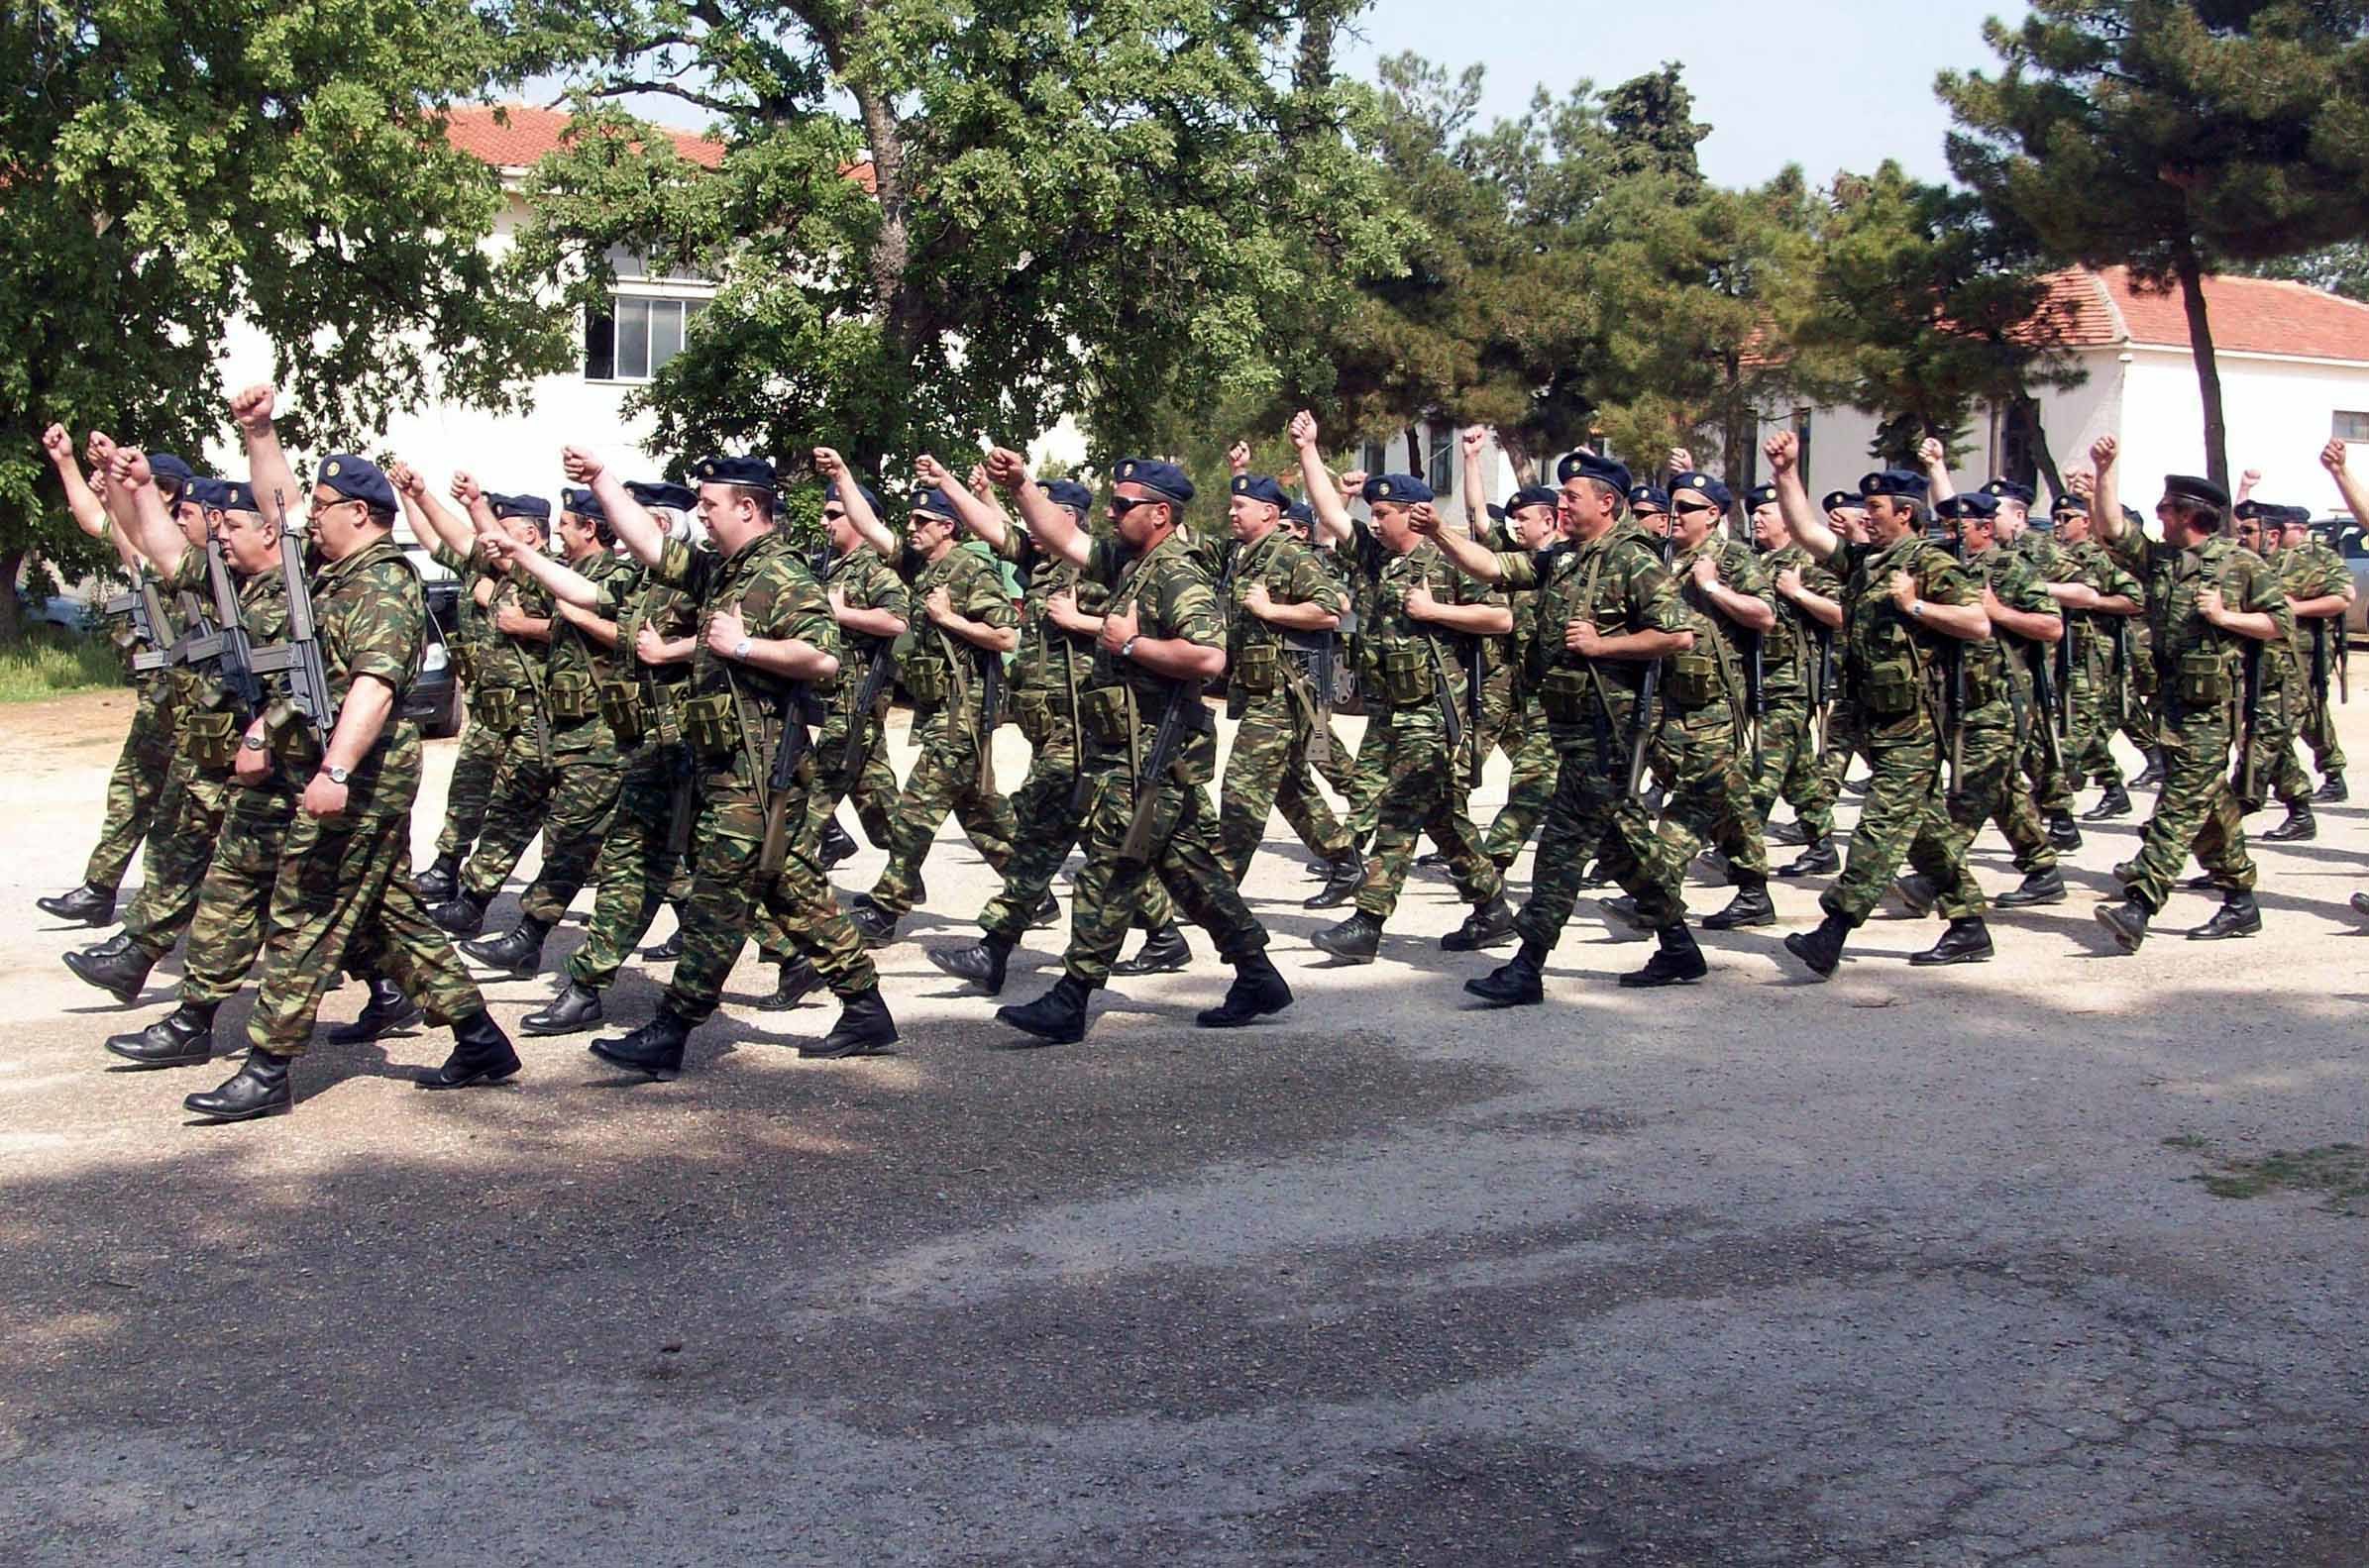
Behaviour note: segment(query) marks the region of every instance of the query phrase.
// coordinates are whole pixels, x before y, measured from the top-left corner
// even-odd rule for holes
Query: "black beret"
[[[221,480],[221,499],[216,503],[223,511],[237,511],[260,514],[260,507],[250,482],[238,480]]]
[[[1195,498],[1195,486],[1180,467],[1165,460],[1127,458],[1118,465],[1115,476],[1118,481],[1133,483],[1181,506]]]
[[[1733,493],[1723,481],[1699,470],[1675,474],[1669,479],[1669,488],[1673,497],[1676,491],[1683,489],[1694,490],[1712,504],[1723,511],[1733,502]]]
[[[1856,491],[1839,490],[1826,494],[1821,503],[1821,509],[1829,513],[1840,510],[1864,510],[1864,497]]]
[[[939,486],[924,486],[915,490],[910,511],[951,521],[958,518],[952,501]]]
[[[561,504],[564,510],[576,514],[579,518],[590,521],[606,521],[604,508],[597,495],[592,488],[563,488]]]
[[[2089,503],[2080,496],[2068,493],[2057,496],[2052,505],[2052,514],[2059,515],[2075,513],[2087,516],[2090,510]]]
[[[1982,492],[1998,500],[2017,502],[2029,507],[2036,498],[2036,491],[2029,485],[2003,478],[1993,478],[1982,486]]]
[[[1233,495],[1247,498],[1282,508],[1288,506],[1289,501],[1279,483],[1271,477],[1239,473],[1232,479],[1230,488]]]
[[[1558,492],[1551,487],[1543,485],[1527,485],[1516,490],[1505,503],[1505,510],[1509,512],[1536,505],[1556,507],[1560,499]]]
[[[1624,465],[1591,452],[1580,450],[1567,455],[1559,462],[1557,470],[1558,482],[1566,482],[1574,477],[1592,478],[1609,485],[1625,496],[1634,482],[1631,474]]]
[[[2166,474],[2164,492],[2167,497],[2197,502],[2218,509],[2227,509],[2230,500],[2225,489],[2204,476],[2178,474]]]
[[[1752,487],[1746,492],[1744,504],[1747,511],[1752,511],[1766,505],[1775,504],[1777,500],[1777,487],[1771,484],[1765,484]]]
[[[1369,503],[1380,501],[1409,505],[1433,501],[1437,498],[1430,485],[1419,476],[1405,473],[1385,473],[1368,477],[1363,488],[1363,498]]]
[[[222,479],[205,476],[196,476],[187,481],[183,494],[186,498],[205,508],[218,510],[224,508],[223,496],[226,486]]]
[[[1666,513],[1669,510],[1670,500],[1669,493],[1658,486],[1648,483],[1639,483],[1630,487],[1625,496],[1632,511]]]
[[[196,477],[191,468],[182,458],[166,453],[152,453],[147,456],[153,478],[158,481],[175,483],[185,491]]]
[[[697,492],[687,486],[663,481],[626,481],[624,488],[632,497],[646,507],[653,507],[679,512],[690,512],[696,510],[698,502]]]
[[[2313,520],[2311,509],[2307,507],[2295,506],[2282,506],[2276,509],[2280,514],[2279,520],[2282,526],[2296,526],[2309,527]]]
[[[1046,482],[1041,487],[1049,500],[1076,513],[1081,517],[1092,511],[1094,504],[1094,491],[1078,480],[1063,478]]]
[[[761,458],[712,456],[700,460],[693,472],[698,480],[772,491],[778,488],[775,467]]]
[[[488,493],[486,497],[497,519],[516,517],[527,517],[547,525],[551,515],[551,506],[546,498],[527,494],[501,495]]]
[[[1309,503],[1303,500],[1294,500],[1287,505],[1284,512],[1284,521],[1288,524],[1302,528],[1313,532],[1315,520],[1313,510]]]
[[[1999,497],[1986,492],[1955,494],[1936,503],[1934,509],[1937,516],[1948,518],[1991,520],[1996,517],[2000,504]]]
[[[382,470],[367,460],[350,454],[336,454],[323,459],[316,473],[316,483],[328,487],[341,497],[361,500],[375,510],[393,512],[398,505],[393,487]]]
[[[1889,469],[1866,474],[1859,483],[1862,497],[1889,496],[1921,503],[1927,499],[1930,485],[1923,475],[1906,470]]]
[[[833,480],[826,486],[824,498],[826,502],[840,499],[842,483],[849,484],[860,493],[877,518],[881,514],[882,502],[878,494],[859,481],[849,480]]]

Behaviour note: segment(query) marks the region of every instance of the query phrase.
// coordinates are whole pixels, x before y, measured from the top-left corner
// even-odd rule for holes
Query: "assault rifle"
[[[1309,761],[1320,768],[1330,763],[1330,732],[1336,676],[1335,650],[1337,633],[1335,629],[1306,630],[1283,628],[1280,632],[1285,649],[1299,662],[1308,680],[1313,711],[1311,735],[1305,752]]]
[[[1167,775],[1193,728],[1193,711],[1200,703],[1200,680],[1191,679],[1169,681],[1169,694],[1161,713],[1150,751],[1135,770],[1133,811],[1119,854],[1122,861],[1132,864],[1147,861],[1150,850],[1149,840],[1159,782]]]
[[[113,616],[128,616],[131,641],[147,643],[149,648],[133,655],[132,668],[137,673],[148,673],[166,668],[172,661],[170,649],[175,637],[151,574],[142,568],[132,590],[104,601],[101,612]]]
[[[982,794],[993,796],[996,791],[992,747],[1003,704],[1005,671],[1002,654],[994,648],[973,647],[972,654],[977,663],[981,691],[976,786]]]
[[[758,865],[760,876],[770,878],[778,875],[786,858],[790,836],[788,809],[800,768],[811,746],[809,726],[820,718],[818,704],[807,682],[793,682],[779,704],[781,732],[767,775],[763,802],[765,825]],[[733,690],[737,701],[737,679]]]
[[[1751,638],[1751,648],[1746,668],[1746,708],[1751,728],[1751,749],[1754,775],[1758,776],[1762,755],[1762,733],[1768,713],[1765,667],[1766,634],[1754,633]]]
[[[1625,794],[1632,799],[1639,794],[1646,770],[1649,744],[1659,697],[1659,687],[1665,660],[1657,658],[1648,664],[1631,720],[1625,781]],[[1674,561],[1675,533],[1673,528],[1663,535],[1660,563],[1667,575]]]
[[[2235,787],[2241,806],[2249,806],[2262,797],[2257,788],[2260,759],[2258,739],[2262,682],[2262,643],[2249,638],[2245,643],[2242,693],[2242,727],[2239,760]]]
[[[898,664],[893,638],[850,636],[850,643],[868,645],[870,661],[863,683],[859,688],[849,717],[847,740],[841,768],[851,780],[861,766],[868,742],[865,727],[867,717],[876,711],[880,698],[895,676]]]
[[[238,598],[222,555],[219,539],[210,536],[206,546],[207,568],[217,629],[195,640],[189,647],[190,662],[211,664],[213,676],[228,694],[243,727],[257,716],[263,708],[262,685],[253,669],[253,644],[243,624]]]
[[[251,649],[248,668],[256,675],[284,675],[287,679],[286,695],[267,713],[267,722],[275,727],[291,714],[305,721],[324,752],[336,725],[337,707],[325,672],[310,593],[303,567],[305,536],[289,519],[283,496],[275,489],[274,499],[281,528],[281,568],[287,598],[286,637],[281,643]]]
[[[2043,756],[2055,777],[2062,777],[2065,765],[2062,743],[2067,712],[2063,689],[2057,684],[2054,655],[2065,647],[2065,639],[2060,639],[2053,650],[2045,653],[2036,645],[2028,646],[2036,703],[2039,710],[2037,727]]]

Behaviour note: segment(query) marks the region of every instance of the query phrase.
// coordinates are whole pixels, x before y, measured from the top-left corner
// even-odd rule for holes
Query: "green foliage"
[[[273,343],[293,427],[319,441],[360,441],[394,409],[437,398],[499,406],[515,398],[523,376],[567,363],[566,322],[482,248],[501,200],[492,172],[447,144],[439,109],[490,81],[499,48],[467,0],[316,0],[288,9],[254,0],[184,0],[165,8],[142,0],[27,0],[0,20],[0,169],[9,220],[0,226],[0,334],[13,350],[0,365],[0,555],[32,545],[72,569],[99,559],[63,514],[37,437],[49,422],[111,427],[128,439],[189,454],[228,429],[217,359],[234,317],[260,327]]]
[[[64,632],[49,626],[29,629],[20,639],[0,646],[0,703],[30,701],[81,689],[122,684],[124,662],[104,636]]]
[[[2255,276],[2295,281],[2359,300],[2369,301],[2369,242],[2349,241],[2293,256],[2262,259],[2241,263],[2227,269]]]

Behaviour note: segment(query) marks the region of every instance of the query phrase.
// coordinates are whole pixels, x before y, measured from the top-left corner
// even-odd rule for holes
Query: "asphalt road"
[[[75,881],[128,708],[121,694],[2,710],[0,938],[0,1560],[16,1563],[903,1563],[2295,1564],[2369,1562],[2369,1227],[2306,1190],[2217,1198],[2198,1178],[2273,1151],[2369,1142],[2356,889],[2369,883],[2369,809],[2327,809],[2316,844],[2264,850],[2266,933],[2237,944],[2178,940],[2211,905],[2185,894],[2140,956],[2113,957],[2088,911],[2136,825],[2092,830],[2071,904],[1996,919],[1997,962],[1925,975],[1903,965],[1936,924],[1879,919],[1832,986],[1807,986],[1771,957],[1780,932],[1814,922],[1813,889],[1779,889],[1782,928],[1708,939],[1713,977],[1679,993],[1624,993],[1610,980],[1645,957],[1583,905],[1553,962],[1544,1009],[1470,1011],[1455,983],[1489,964],[1436,950],[1462,912],[1443,879],[1420,877],[1375,967],[1314,968],[1300,850],[1276,836],[1248,882],[1300,1001],[1272,1026],[1213,1035],[1190,1024],[1228,978],[1215,961],[1108,995],[1085,1045],[1024,1052],[917,945],[963,937],[992,878],[958,837],[942,840],[911,938],[881,955],[905,1045],[883,1060],[802,1062],[831,1009],[719,1014],[677,1084],[622,1083],[571,1040],[531,1042],[514,1088],[426,1097],[404,1077],[446,1050],[440,1031],[309,1056],[294,1115],[241,1128],[189,1126],[177,1099],[219,1072],[113,1073],[98,1041],[168,1004],[169,974],[130,1010],[73,981],[32,899]],[[1051,981],[1059,933],[1037,932],[1008,994],[1025,999]],[[416,837],[432,838],[453,746],[438,744]],[[612,1016],[645,1016],[656,984],[637,972],[612,993]],[[549,988],[507,981],[488,990],[509,1024]],[[2344,711],[2347,744],[2369,758],[2368,703]],[[1994,891],[2012,881],[1992,839],[1981,864]],[[880,865],[869,850],[838,877],[856,891]],[[998,763],[1017,782],[1025,752],[1006,729]],[[754,995],[771,977],[749,958],[733,989]]]

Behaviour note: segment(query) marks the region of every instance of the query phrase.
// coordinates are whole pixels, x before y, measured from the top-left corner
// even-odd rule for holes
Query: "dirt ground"
[[[2323,809],[2317,843],[2260,849],[2266,932],[2244,943],[2185,943],[2210,900],[2183,893],[2140,956],[2113,956],[2089,909],[2138,824],[2092,826],[2068,905],[1995,917],[1996,962],[1927,974],[1902,963],[1938,925],[1879,918],[1833,985],[1806,985],[1771,954],[1815,917],[1814,889],[1779,885],[1780,928],[1704,938],[1715,972],[1699,987],[1641,995],[1611,985],[1644,957],[1584,903],[1552,963],[1545,1008],[1474,1011],[1457,983],[1495,963],[1437,950],[1463,911],[1441,877],[1418,876],[1372,968],[1318,967],[1302,853],[1279,823],[1247,886],[1300,1001],[1269,1027],[1210,1035],[1190,1023],[1227,981],[1216,961],[1107,993],[1086,1044],[1028,1052],[923,959],[922,944],[967,938],[993,878],[951,831],[928,866],[928,905],[881,960],[905,1045],[881,1060],[802,1062],[831,1010],[720,1013],[677,1084],[622,1083],[572,1039],[530,1042],[514,1087],[426,1097],[406,1077],[447,1048],[440,1031],[307,1057],[294,1115],[241,1128],[190,1126],[177,1101],[222,1072],[118,1073],[98,1042],[169,1005],[170,965],[134,1009],[79,985],[33,899],[76,881],[129,706],[117,692],[0,710],[0,1560],[22,1563],[938,1563],[2311,1564],[2369,1562],[2369,1235],[2342,1149],[2369,1142],[2357,888],[2369,887],[2369,806]],[[1026,999],[1052,979],[1061,933],[1034,935],[1006,994]],[[432,841],[454,745],[437,743],[414,839]],[[611,1017],[645,1017],[662,977],[633,971],[610,995]],[[550,988],[502,981],[487,993],[509,1025]],[[2369,703],[2343,710],[2347,746],[2369,758]],[[1993,838],[1980,860],[1993,891],[2013,880]],[[836,880],[864,889],[882,860],[867,849]],[[1017,783],[1025,750],[1007,728],[998,771]],[[733,982],[745,998],[770,979],[750,957]],[[1495,763],[1475,815],[1503,797]]]

